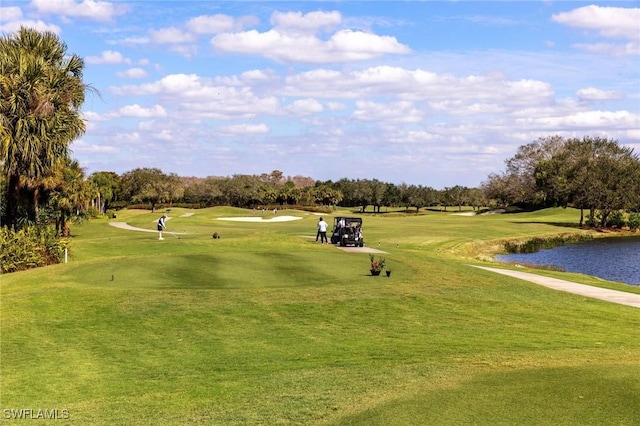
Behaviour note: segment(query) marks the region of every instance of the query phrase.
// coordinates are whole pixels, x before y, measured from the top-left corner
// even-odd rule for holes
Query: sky
[[[121,174],[139,167],[152,167],[181,176],[208,177],[283,172],[284,176],[307,176],[317,180],[364,179],[429,186],[438,189],[459,185],[477,188],[491,173],[503,173],[506,160],[521,146],[547,136],[611,138],[640,152],[640,1],[632,1],[206,1],[1,0],[0,31],[7,36],[23,26],[55,32],[67,46],[67,52],[85,58],[84,82],[92,87],[82,108],[87,132],[69,146],[87,174],[103,170]]]

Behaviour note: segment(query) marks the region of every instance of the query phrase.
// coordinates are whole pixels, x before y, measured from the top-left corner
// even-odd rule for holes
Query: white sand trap
[[[453,213],[449,215],[462,216],[474,216],[477,214],[474,212],[462,212],[458,213]]]
[[[194,215],[194,213],[185,213],[180,216],[181,217],[189,217]]]
[[[297,220],[302,219],[301,217],[291,216],[275,216],[275,217],[267,219],[260,217],[236,217],[218,218],[215,220],[218,220],[244,222],[264,223],[271,222],[283,222]]]

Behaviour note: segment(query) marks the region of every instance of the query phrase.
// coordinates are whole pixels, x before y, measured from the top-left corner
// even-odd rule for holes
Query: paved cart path
[[[109,225],[117,228],[127,230],[134,231],[147,232],[156,233],[159,232],[155,229],[148,229],[136,227],[132,226],[125,222],[109,222]],[[168,231],[166,230],[162,232],[167,232],[178,235],[186,235],[186,233],[182,232],[175,232],[170,230]],[[168,217],[167,220],[169,219]]]
[[[551,288],[556,290],[563,291],[610,302],[640,308],[640,294],[629,293],[620,291],[602,288],[581,284],[555,278],[547,277],[525,272],[481,266],[469,265],[482,269],[521,279]]]

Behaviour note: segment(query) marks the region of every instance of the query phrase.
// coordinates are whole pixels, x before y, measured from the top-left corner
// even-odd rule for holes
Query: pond
[[[551,265],[567,272],[581,273],[612,281],[617,281],[633,285],[640,285],[640,237],[623,237],[601,238],[539,251],[535,253],[499,255],[495,257],[498,261],[520,263],[532,265]]]

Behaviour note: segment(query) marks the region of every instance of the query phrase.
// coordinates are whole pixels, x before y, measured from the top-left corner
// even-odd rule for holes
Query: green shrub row
[[[545,238],[537,237],[524,241],[509,241],[504,243],[504,248],[507,253],[533,253],[543,249],[548,249],[564,245],[593,239],[591,235],[571,234],[569,235],[562,235]]]
[[[68,246],[68,239],[60,238],[56,235],[54,227],[50,226],[43,227],[33,226],[29,226],[16,231],[5,227],[0,228],[0,273],[3,274],[62,262],[64,259],[65,250]]]

